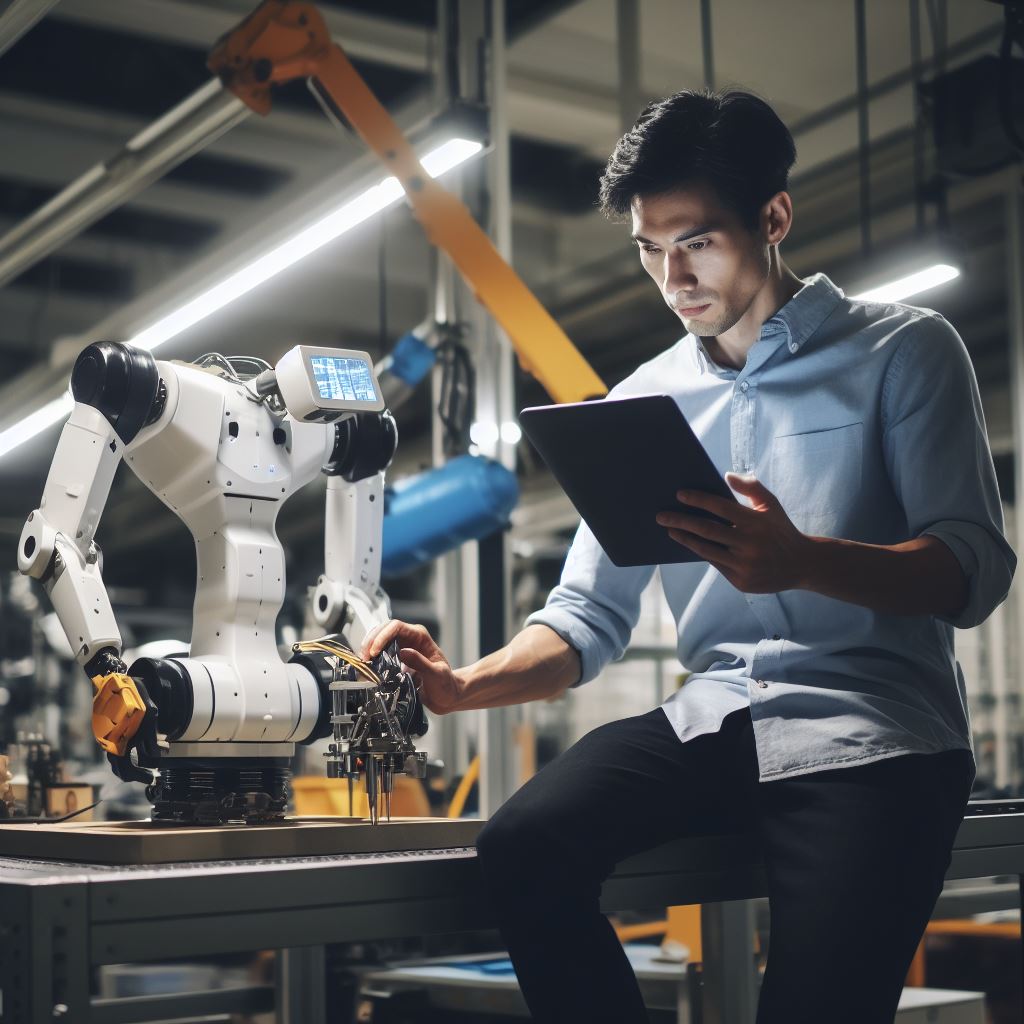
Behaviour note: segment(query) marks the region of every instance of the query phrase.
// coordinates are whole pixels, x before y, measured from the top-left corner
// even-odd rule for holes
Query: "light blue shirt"
[[[825,275],[816,273],[778,313],[765,322],[741,370],[716,365],[699,338],[690,333],[614,388],[608,397],[658,393],[672,394],[719,471],[752,472],[779,500],[797,528],[805,533],[888,546],[930,533],[949,546],[970,581],[967,605],[956,617],[887,614],[804,590],[745,595],[705,561],[660,566],[664,593],[677,626],[679,660],[692,674],[663,707],[681,740],[718,730],[727,713],[750,706],[762,782],[910,753],[972,747],[965,681],[954,652],[954,628],[980,624],[1007,595],[1017,558],[1003,536],[1002,512],[976,379],[966,347],[952,325],[931,309],[848,299]],[[610,660],[621,658],[639,616],[640,597],[656,567],[616,568],[585,524],[579,525],[558,585],[528,623],[545,623],[581,653],[581,684],[594,678]]]

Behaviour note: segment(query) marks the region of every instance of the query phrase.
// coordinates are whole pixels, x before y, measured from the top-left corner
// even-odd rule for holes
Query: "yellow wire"
[[[325,650],[337,657],[342,661],[352,666],[360,674],[370,681],[378,685],[381,684],[380,676],[368,665],[364,662],[346,655],[339,651],[329,648],[325,648]]]
[[[303,651],[319,651],[330,654],[349,664],[366,679],[378,685],[382,685],[382,681],[379,675],[371,668],[369,664],[356,656],[351,652],[329,640],[324,639],[297,643],[293,648]]]

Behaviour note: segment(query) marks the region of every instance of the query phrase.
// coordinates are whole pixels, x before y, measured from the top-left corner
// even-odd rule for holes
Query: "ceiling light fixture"
[[[960,269],[948,263],[937,263],[926,268],[850,297],[856,300],[879,302],[898,302],[952,280],[960,276]]]
[[[344,203],[286,241],[276,246],[128,339],[129,344],[152,351],[302,259],[397,202],[405,194],[396,177],[390,176]],[[0,457],[52,426],[68,415],[75,403],[69,390],[26,416],[0,433]],[[430,177],[436,178],[482,152],[483,143],[462,138],[453,138],[427,153],[420,162]]]

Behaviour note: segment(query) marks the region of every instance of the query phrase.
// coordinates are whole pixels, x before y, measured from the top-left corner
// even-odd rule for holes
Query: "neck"
[[[748,351],[758,339],[763,324],[782,308],[803,286],[804,282],[791,271],[778,254],[778,247],[773,247],[771,252],[769,273],[763,286],[743,316],[730,328],[713,339],[704,339],[706,345],[713,340],[712,348],[723,357],[725,363],[739,369],[744,365]]]

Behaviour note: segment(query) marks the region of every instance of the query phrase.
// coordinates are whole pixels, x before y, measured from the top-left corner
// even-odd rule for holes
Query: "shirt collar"
[[[823,273],[815,273],[804,280],[803,287],[790,298],[788,302],[762,325],[758,340],[774,339],[786,342],[790,354],[796,354],[811,338],[844,297],[844,293]],[[694,335],[697,347],[706,360],[706,369],[714,365],[700,337]],[[740,371],[727,371],[734,374]]]
[[[788,335],[787,341],[790,352],[795,353],[809,340],[844,297],[844,293],[824,273],[816,273],[805,279],[803,286],[783,307],[762,325],[760,338],[766,338],[782,331]]]

